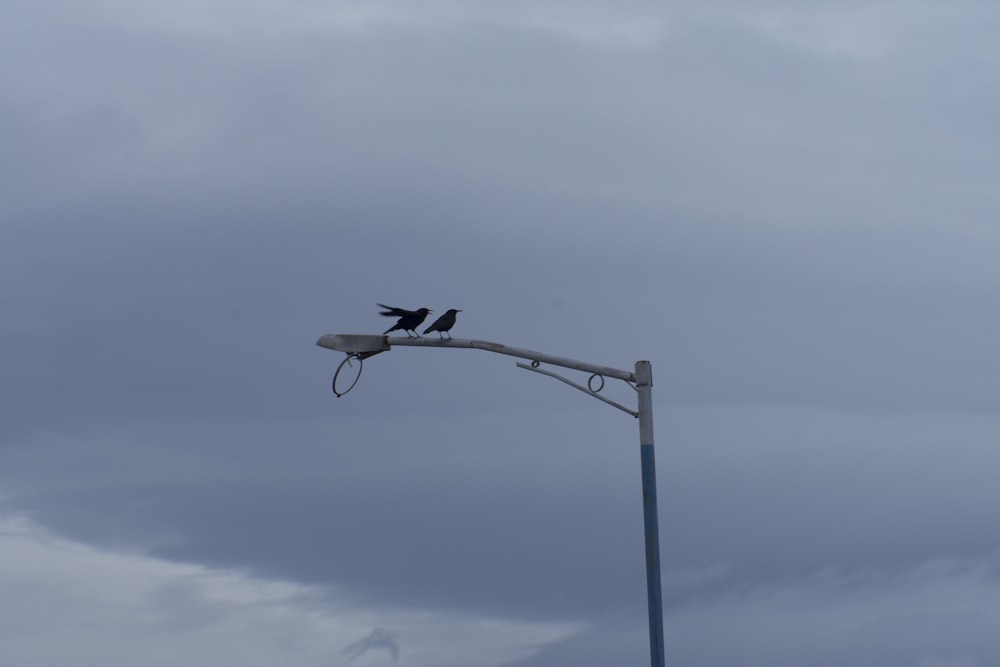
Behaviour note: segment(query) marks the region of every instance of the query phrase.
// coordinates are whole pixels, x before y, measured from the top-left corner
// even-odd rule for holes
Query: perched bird
[[[435,331],[439,333],[439,337],[443,338],[443,333],[447,333],[454,325],[456,321],[456,316],[458,312],[463,312],[459,309],[449,309],[429,326],[424,332],[424,334]],[[447,338],[451,338],[450,332]]]
[[[387,306],[380,303],[376,305],[386,310],[379,312],[382,316],[399,318],[396,324],[385,331],[384,335],[396,330],[404,330],[409,338],[411,330],[418,338],[419,336],[416,329],[425,319],[428,314],[433,311],[426,308],[421,308],[415,311],[392,307]]]

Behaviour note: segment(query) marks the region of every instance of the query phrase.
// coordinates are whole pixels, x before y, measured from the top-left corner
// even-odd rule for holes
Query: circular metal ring
[[[363,360],[361,356],[356,354],[348,354],[346,358],[339,365],[335,373],[331,384],[333,393],[339,398],[352,390],[360,378],[363,368]],[[353,369],[352,359],[357,360],[358,364],[357,372],[355,376],[348,386],[338,389],[338,379],[345,365]]]
[[[599,374],[592,374],[588,380],[588,387],[592,392],[597,393],[603,389],[605,384],[605,380],[603,376]],[[597,388],[594,388],[594,381],[596,377],[599,381]]]
[[[533,360],[530,365],[531,365],[532,368],[537,368],[540,366],[540,362],[537,360]]]

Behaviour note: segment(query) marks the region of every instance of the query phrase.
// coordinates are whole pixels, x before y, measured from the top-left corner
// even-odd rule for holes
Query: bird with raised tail
[[[378,314],[387,317],[398,317],[397,323],[385,331],[384,335],[396,330],[403,330],[409,338],[411,330],[415,336],[420,337],[416,329],[432,311],[427,308],[423,308],[413,311],[400,308],[390,307],[383,304],[377,303],[378,306],[385,309]]]

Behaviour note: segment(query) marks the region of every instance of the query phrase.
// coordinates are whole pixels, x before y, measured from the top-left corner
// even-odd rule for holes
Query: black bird
[[[435,331],[439,332],[439,337],[443,338],[442,333],[448,333],[456,322],[456,316],[458,312],[462,312],[461,309],[450,309],[432,323],[424,332],[424,334]],[[448,338],[452,338],[449,332]]]
[[[384,335],[396,330],[404,330],[409,338],[411,330],[418,338],[419,336],[416,329],[425,319],[428,314],[433,311],[426,308],[421,308],[415,311],[392,307],[378,303],[377,305],[385,310],[379,312],[382,316],[399,318],[396,324],[385,331]]]

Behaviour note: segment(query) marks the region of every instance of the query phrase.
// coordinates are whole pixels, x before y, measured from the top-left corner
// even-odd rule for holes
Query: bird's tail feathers
[[[390,307],[383,304],[377,303],[376,305],[386,310],[380,311],[379,315],[386,316],[402,316],[409,312],[399,308],[394,307]]]

